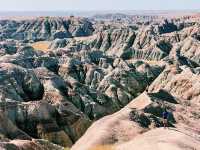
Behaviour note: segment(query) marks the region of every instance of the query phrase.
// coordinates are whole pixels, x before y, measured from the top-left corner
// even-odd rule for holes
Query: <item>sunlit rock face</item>
[[[0,20],[0,127],[0,148],[5,149],[41,149],[60,150],[70,146],[74,150],[88,150],[98,145],[114,145],[115,150],[127,149],[139,142],[147,142],[148,136],[155,136],[156,141],[152,140],[149,149],[153,149],[154,143],[160,138],[158,132],[178,137],[174,139],[164,139],[168,147],[181,148],[174,143],[183,143],[188,140],[187,146],[198,150],[198,142],[180,133],[187,129],[187,134],[199,134],[199,93],[200,55],[199,51],[200,29],[199,23],[190,18],[186,20],[178,19],[161,19],[154,17],[137,17],[134,22],[129,16],[119,22],[115,20],[99,21],[94,18],[58,17],[47,17],[24,20]],[[155,128],[162,127],[162,114],[164,107],[170,111],[169,125],[178,131],[167,131]],[[183,140],[179,141],[182,136]]]

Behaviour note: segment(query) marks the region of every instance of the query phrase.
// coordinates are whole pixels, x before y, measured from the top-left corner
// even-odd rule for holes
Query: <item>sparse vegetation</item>
[[[115,146],[109,145],[98,145],[94,147],[89,150],[115,150],[114,147]],[[71,149],[67,147],[63,150],[69,150]]]
[[[115,150],[114,147],[115,146],[109,145],[100,145],[96,146],[89,150]]]
[[[44,51],[49,51],[50,42],[48,41],[38,41],[40,42],[36,42],[31,45],[34,49]]]

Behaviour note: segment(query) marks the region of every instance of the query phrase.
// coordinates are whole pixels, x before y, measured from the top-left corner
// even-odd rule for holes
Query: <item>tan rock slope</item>
[[[195,134],[191,134],[190,132],[186,132],[185,130],[175,129],[169,128],[171,129],[167,129],[159,128],[161,129],[156,129],[149,131],[126,143],[120,145],[115,148],[117,150],[133,150],[131,149],[138,150],[177,150],[200,149],[200,146],[199,135]]]

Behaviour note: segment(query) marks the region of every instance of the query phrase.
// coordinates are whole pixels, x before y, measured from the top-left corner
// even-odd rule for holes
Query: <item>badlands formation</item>
[[[73,150],[189,150],[200,150],[200,25],[198,16],[189,16],[165,19],[151,16],[136,16],[132,20],[130,16],[118,14],[117,19],[114,15],[110,18],[102,19],[106,16],[89,18],[63,17],[45,17],[29,19],[9,19],[0,20],[0,145],[0,149],[7,150],[64,150],[67,146]],[[169,128],[163,128],[162,115],[164,108],[168,109],[170,113],[169,120]]]

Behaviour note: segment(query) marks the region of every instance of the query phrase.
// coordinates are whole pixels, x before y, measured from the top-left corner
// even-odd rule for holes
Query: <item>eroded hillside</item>
[[[0,20],[0,104],[1,114],[0,133],[1,137],[0,146],[5,149],[10,146],[15,150],[22,148],[31,150],[35,145],[39,149],[61,149],[73,146],[72,150],[88,150],[98,145],[113,145],[115,149],[123,150],[141,142],[147,142],[148,137],[165,138],[157,136],[158,132],[171,136],[177,134],[177,139],[170,139],[166,141],[168,146],[181,149],[180,143],[189,140],[185,147],[190,147],[194,149],[199,149],[199,141],[198,136],[200,132],[199,124],[200,100],[200,76],[200,25],[198,21],[188,18],[164,19],[159,21],[151,21],[138,23],[120,23],[109,21],[98,21],[72,17],[66,18],[47,17],[28,20]],[[167,131],[153,128],[162,127],[162,111],[165,106],[171,111],[170,125],[174,131]],[[196,135],[189,139],[184,133]],[[147,148],[152,149],[157,139]],[[160,150],[166,147],[161,144]],[[183,137],[183,141],[179,141],[179,137]]]

